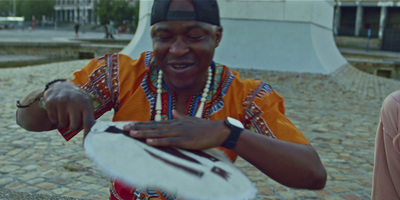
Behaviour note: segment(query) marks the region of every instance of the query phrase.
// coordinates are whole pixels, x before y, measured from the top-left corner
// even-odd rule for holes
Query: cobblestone
[[[372,177],[374,137],[380,109],[381,101],[389,91],[366,95],[363,91],[352,90],[349,86],[342,83],[355,76],[359,78],[369,78],[368,74],[357,71],[339,77],[323,75],[237,69],[244,78],[250,77],[262,80],[271,84],[274,89],[285,98],[286,108],[286,114],[293,122],[302,131],[317,150],[328,172],[328,181],[324,190],[316,191],[298,190],[282,186],[260,172],[244,160],[238,159],[237,165],[257,186],[259,190],[257,199],[361,199],[369,198]],[[30,192],[36,194],[59,195],[75,198],[108,198],[108,179],[91,161],[86,158],[81,146],[82,138],[78,136],[67,143],[56,131],[36,133],[28,132],[18,127],[15,123],[15,107],[14,102],[32,89],[41,87],[50,79],[47,77],[58,78],[67,78],[76,70],[86,64],[89,60],[77,60],[22,68],[6,69],[1,69],[0,82],[0,96],[9,96],[1,101],[6,105],[0,112],[0,116],[8,116],[1,121],[0,128],[0,158],[1,168],[0,187],[19,192]],[[399,82],[385,79],[380,80],[381,84],[394,84],[399,87]],[[342,70],[356,70],[346,65]],[[105,119],[111,119],[109,114]],[[15,77],[13,80],[7,77]],[[46,75],[41,74],[45,71]]]
[[[354,199],[370,199],[373,163],[375,133],[379,117],[379,109],[384,98],[390,93],[400,88],[400,81],[376,77],[359,71],[350,65],[346,65],[329,75],[285,72],[250,70],[238,70],[244,78],[260,79],[270,84],[279,94],[285,98],[286,116],[301,130],[318,152],[324,165],[328,172],[328,180],[325,189],[315,191],[299,190],[282,186],[260,172],[248,163],[240,158],[236,161],[236,165],[256,184],[259,190],[256,200],[277,199],[318,199],[331,200]],[[25,131],[15,123],[15,102],[30,91],[42,87],[50,80],[57,78],[71,78],[72,73],[86,64],[89,60],[78,60],[17,68],[0,69],[0,101],[3,105],[0,111],[0,179],[0,199],[76,199],[80,198],[93,199],[108,199],[109,179],[91,161],[87,159],[82,148],[82,137],[75,137],[67,143],[56,130],[37,133]],[[102,119],[111,120],[111,114],[106,114]]]

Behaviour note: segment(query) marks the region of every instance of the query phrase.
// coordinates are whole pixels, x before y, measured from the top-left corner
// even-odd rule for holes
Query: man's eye
[[[191,40],[198,40],[202,39],[204,35],[188,35],[188,38]]]
[[[160,36],[159,39],[163,41],[167,41],[171,39],[173,37],[169,36]]]
[[[156,36],[159,40],[163,41],[167,41],[173,38],[171,35],[167,34],[160,34]]]

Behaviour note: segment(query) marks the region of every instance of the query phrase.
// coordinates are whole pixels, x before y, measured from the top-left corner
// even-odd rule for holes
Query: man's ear
[[[222,34],[223,30],[222,27],[217,27],[215,33],[216,38],[214,39],[216,39],[216,43],[214,44],[216,44],[215,48],[218,47],[220,42],[222,38]]]

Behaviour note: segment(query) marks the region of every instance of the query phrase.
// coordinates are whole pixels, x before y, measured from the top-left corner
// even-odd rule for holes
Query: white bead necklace
[[[210,84],[211,86],[212,74],[212,70],[210,66],[208,69],[208,74],[207,81],[203,90],[202,96],[200,100],[201,101],[200,106],[199,106],[195,115],[196,117],[201,118],[202,116],[205,102],[208,95]],[[162,85],[162,77],[163,73],[161,69],[159,71],[157,82],[157,91],[156,110],[155,121],[161,121],[161,115],[162,105],[161,101]]]

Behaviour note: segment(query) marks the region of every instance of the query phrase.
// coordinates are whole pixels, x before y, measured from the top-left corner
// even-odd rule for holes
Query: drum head
[[[211,149],[203,151],[196,151],[167,147],[156,148],[148,145],[142,141],[128,137],[122,129],[127,122],[106,122],[98,121],[91,129],[84,142],[85,151],[89,158],[95,162],[105,173],[112,177],[123,181],[128,185],[138,187],[156,187],[184,199],[253,199],[257,191],[254,186],[244,174],[231,163],[224,153],[217,149]]]

